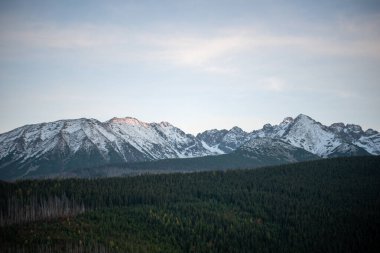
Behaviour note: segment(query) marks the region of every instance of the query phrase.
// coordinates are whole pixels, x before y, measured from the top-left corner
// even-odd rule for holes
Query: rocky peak
[[[299,114],[294,120],[294,121],[298,121],[311,122],[315,122],[315,120],[308,116],[304,114]]]
[[[346,127],[344,123],[338,122],[340,123],[334,123],[329,126],[329,130],[330,128],[333,132],[338,133],[342,132],[345,128]]]
[[[347,131],[353,132],[356,133],[362,133],[363,131],[361,127],[361,126],[353,124],[347,124],[346,127]]]
[[[282,125],[288,124],[293,122],[295,120],[291,117],[288,117],[284,118],[284,120],[279,124]]]
[[[241,133],[245,133],[242,129],[236,126],[232,127],[234,128],[231,128],[229,132],[241,134]]]
[[[378,132],[370,128],[365,131],[365,135],[368,136],[378,134]]]
[[[264,132],[265,131],[272,130],[272,125],[268,123],[269,124],[265,124],[263,127]]]
[[[169,122],[163,121],[164,122],[160,122],[159,125],[163,127],[173,127]]]

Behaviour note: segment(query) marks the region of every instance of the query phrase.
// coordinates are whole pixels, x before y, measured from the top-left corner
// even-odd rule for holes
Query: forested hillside
[[[183,174],[149,175],[121,178],[46,180],[19,181],[14,183],[0,182],[0,252],[378,252],[380,248],[380,157],[352,157],[322,160],[249,170],[216,171]]]

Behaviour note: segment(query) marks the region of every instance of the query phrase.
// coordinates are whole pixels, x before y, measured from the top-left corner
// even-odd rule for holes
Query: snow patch
[[[201,141],[203,147],[211,152],[211,153],[216,154],[225,154],[225,152],[219,149],[219,144],[211,147],[207,145],[204,141]]]

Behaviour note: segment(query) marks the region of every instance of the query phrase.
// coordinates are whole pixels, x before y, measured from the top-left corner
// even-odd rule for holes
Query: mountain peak
[[[137,119],[132,117],[128,117],[120,118],[115,117],[108,121],[111,123],[125,124],[133,126],[142,126],[147,127],[148,124],[144,122],[140,121]]]
[[[163,121],[159,123],[160,126],[167,127],[171,127],[172,126],[169,122]]]
[[[270,130],[272,127],[272,125],[268,123],[264,125],[263,128],[264,132],[266,130]]]
[[[244,132],[242,129],[236,126],[235,126],[229,130],[232,132],[239,133]]]
[[[344,128],[345,126],[345,124],[341,122],[337,122],[339,123],[334,123],[330,125],[330,127],[339,128]]]
[[[329,126],[329,130],[330,128],[333,132],[338,133],[340,134],[340,132],[341,134],[343,130],[344,132],[345,127],[346,127],[344,123],[338,122],[340,123],[334,123]]]
[[[353,124],[347,124],[347,126],[346,126],[348,130],[356,133],[360,133],[364,131],[362,130],[361,126]]]
[[[280,123],[283,124],[288,124],[294,121],[295,120],[291,117],[288,117],[284,118],[284,120]]]
[[[371,128],[370,128],[366,130],[365,133],[367,135],[373,135],[379,133]]]
[[[301,120],[314,121],[312,118],[304,114],[300,114],[295,118],[295,122],[297,119],[297,121]]]
[[[318,125],[322,126],[323,125],[319,122],[315,120],[309,116],[304,114],[299,114],[293,121],[294,124],[300,124],[305,126],[308,125]]]

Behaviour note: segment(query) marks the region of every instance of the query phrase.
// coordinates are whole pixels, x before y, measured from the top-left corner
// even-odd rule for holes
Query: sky
[[[380,129],[380,1],[358,0],[297,1],[271,0],[198,0],[74,1],[38,0],[32,1],[0,0],[0,134],[26,124],[85,117],[106,121],[113,117],[134,117],[145,122],[167,121],[188,133],[196,134],[207,129],[228,129],[236,125],[247,131],[261,128],[265,123],[278,124],[286,117],[303,113],[326,125],[336,122],[360,124],[364,128]]]

